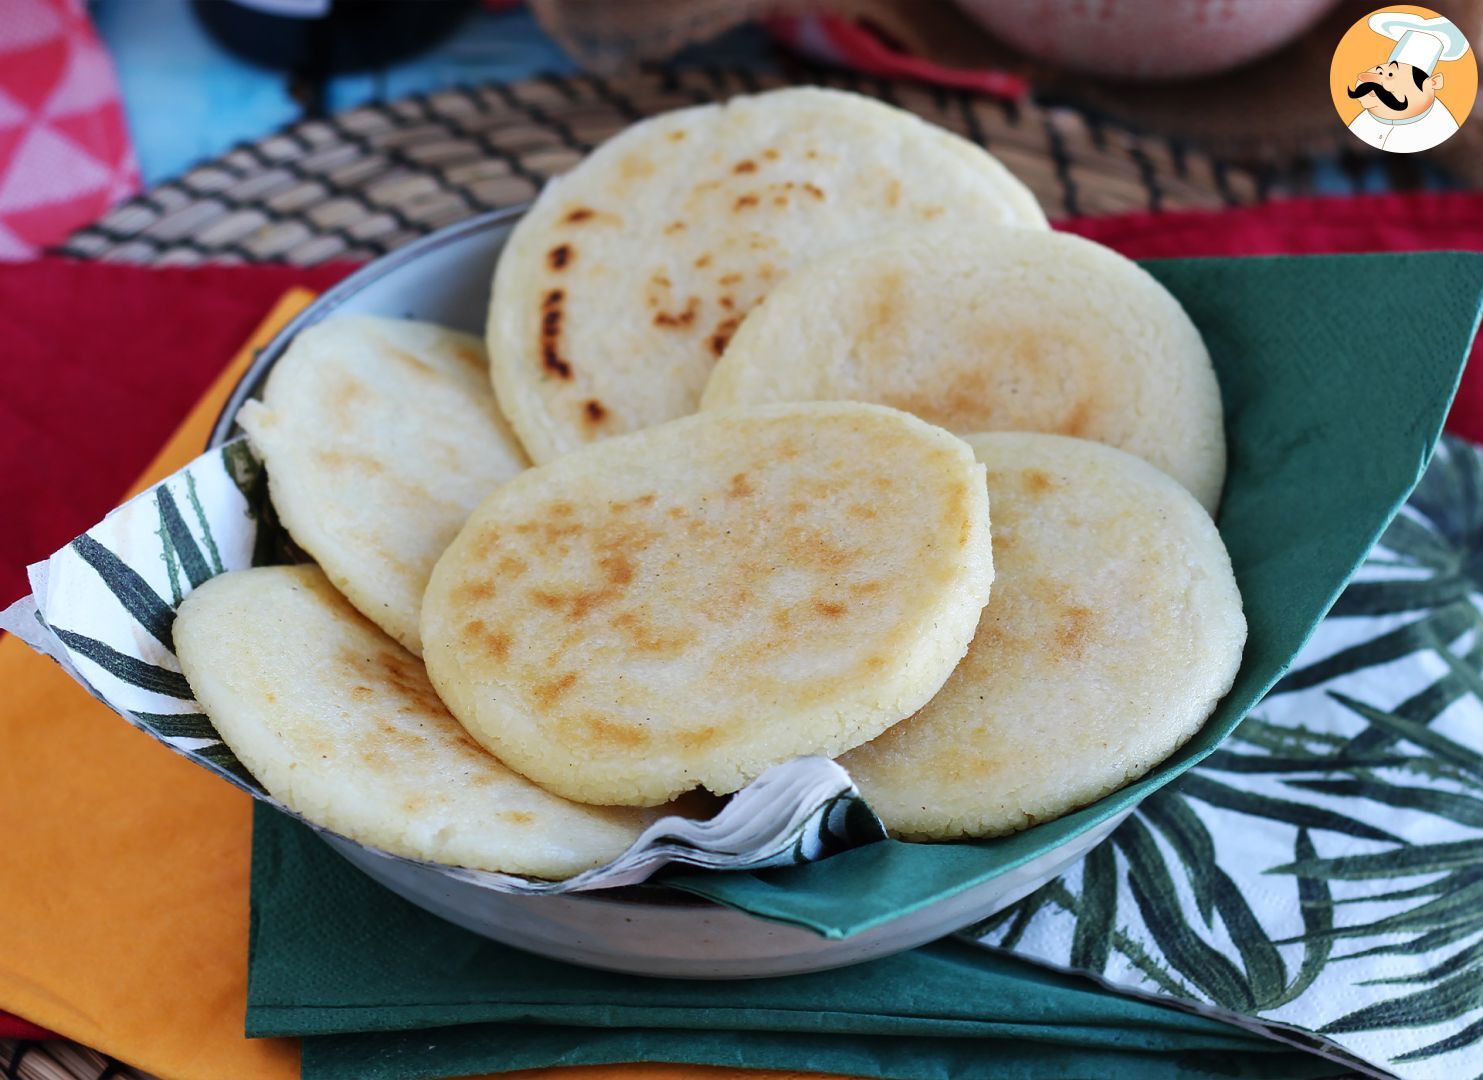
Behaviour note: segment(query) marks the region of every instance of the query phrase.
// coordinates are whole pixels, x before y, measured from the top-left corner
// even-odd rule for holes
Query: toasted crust
[[[511,771],[468,737],[439,701],[420,662],[352,608],[316,567],[296,566],[235,571],[210,580],[184,599],[173,629],[181,666],[201,706],[234,753],[271,794],[310,820],[351,838],[400,855],[479,869],[561,879],[609,861],[627,848],[656,814],[648,811],[580,806],[552,795]]]
[[[1043,434],[992,434],[967,438],[987,468],[993,506],[996,583],[968,654],[935,698],[920,712],[840,759],[894,836],[932,840],[1002,835],[1046,821],[1089,803],[1146,773],[1198,730],[1229,689],[1241,662],[1247,627],[1228,555],[1209,517],[1182,487],[1139,459],[1096,443]]]
[[[905,112],[856,95],[814,88],[794,88],[668,113],[635,125],[600,147],[573,171],[549,184],[511,236],[497,270],[488,325],[493,381],[502,406],[532,459],[539,463],[601,438],[642,428],[694,412],[711,368],[746,313],[781,279],[806,259],[888,230],[935,220],[984,220],[1044,230],[1046,222],[1031,193],[983,149]]]
[[[418,625],[421,597],[433,565],[473,507],[497,485],[525,468],[526,458],[500,414],[487,382],[485,349],[479,339],[426,323],[367,316],[339,316],[303,331],[272,370],[261,403],[249,401],[237,418],[268,467],[271,499],[286,529],[359,609],[414,653],[421,651]]]
[[[769,766],[802,754],[837,754],[874,736],[928,701],[964,653],[993,578],[982,470],[963,441],[903,413],[874,406],[833,403],[779,406],[687,418],[577,452],[523,474],[481,504],[438,564],[424,600],[422,630],[429,673],[448,707],[481,742],[521,772],[565,797],[600,803],[654,805],[701,784],[717,794],[734,791]]]
[[[1177,478],[1213,513],[1223,486],[1226,456],[1220,391],[1206,346],[1177,300],[1140,266],[1104,247],[1069,234],[958,225],[900,233],[836,251],[798,269],[749,315],[732,339],[703,394],[702,409],[794,400],[864,400],[899,407],[960,434],[990,431],[1038,431],[1091,439],[1131,452]]]

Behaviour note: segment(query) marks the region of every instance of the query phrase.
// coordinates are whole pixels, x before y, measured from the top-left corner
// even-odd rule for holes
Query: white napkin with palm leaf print
[[[0,613],[0,625],[59,662],[73,678],[130,723],[281,812],[300,816],[266,792],[239,762],[199,708],[175,656],[171,631],[175,610],[189,591],[222,572],[279,561],[265,472],[244,439],[206,453],[118,509],[47,560],[28,568],[33,593]],[[707,821],[668,815],[651,824],[625,852],[606,865],[561,881],[544,881],[468,868],[438,868],[494,891],[530,895],[585,891],[640,883],[670,863],[716,869],[760,869],[816,860],[841,849],[884,838],[883,826],[860,798],[846,771],[826,757],[803,757],[775,766],[751,782]],[[388,860],[417,861],[366,848]]]
[[[1191,1007],[1348,1060],[1378,1074],[1442,1080],[1483,1075],[1483,554],[1483,450],[1447,438],[1411,498],[1286,676],[1221,749],[1185,776],[1145,801],[1116,833],[1071,871],[965,936],[1032,961],[1094,976],[1110,987]]]

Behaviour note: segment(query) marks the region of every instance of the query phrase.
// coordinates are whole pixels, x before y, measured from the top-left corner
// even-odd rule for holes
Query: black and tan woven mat
[[[806,68],[781,74],[709,70],[655,70],[614,80],[583,76],[453,89],[305,121],[228,153],[129,201],[65,242],[66,255],[156,264],[191,264],[206,260],[285,261],[305,265],[335,259],[366,260],[471,214],[528,200],[545,180],[572,167],[586,151],[635,120],[674,108],[801,81],[850,88],[885,99],[985,145],[1034,190],[1050,216],[1242,204],[1263,199],[1267,188],[1257,177],[1158,137],[1142,136],[1070,109],[1008,103],[965,93]]]
[[[149,1075],[123,1065],[115,1060],[73,1043],[56,1041],[40,1042],[0,1041],[0,1076],[8,1080],[154,1080]]]

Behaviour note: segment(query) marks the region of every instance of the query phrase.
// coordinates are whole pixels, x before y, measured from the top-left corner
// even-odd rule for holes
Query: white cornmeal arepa
[[[1231,686],[1241,661],[1247,628],[1229,557],[1209,517],[1183,487],[1137,458],[1100,444],[1053,435],[1008,433],[971,436],[966,440],[985,464],[994,518],[996,582],[967,656],[934,699],[918,713],[840,759],[892,834],[903,839],[935,840],[1008,834],[1080,808],[1144,774],[1196,733]]]
[[[498,264],[488,325],[493,380],[501,405],[532,459],[539,464],[602,437],[640,429],[694,412],[711,368],[742,318],[774,284],[807,259],[887,231],[934,221],[985,221],[1045,230],[1045,219],[1032,194],[984,149],[903,111],[857,95],[815,88],[791,88],[668,113],[634,125],[597,149],[572,171],[549,184],[513,232]]]
[[[699,785],[724,795],[771,766],[800,755],[842,753],[917,710],[937,691],[967,649],[992,582],[989,509],[982,469],[963,440],[899,411],[853,403],[811,403],[692,416],[575,452],[514,478],[478,508],[435,568],[424,602],[422,632],[428,671],[443,700],[475,738],[524,775],[569,798],[603,804],[654,805]]]
[[[516,774],[468,737],[435,695],[421,662],[356,611],[315,566],[239,570],[211,579],[184,599],[173,630],[180,663],[198,701],[228,746],[268,792],[309,820],[350,838],[402,856],[485,870],[558,879],[601,865],[622,853],[659,813],[631,808],[603,808],[569,803]]]
[[[321,565],[334,584],[365,614],[414,653],[420,652],[418,625],[421,598],[432,567],[472,509],[500,483],[526,468],[526,457],[501,416],[488,383],[484,346],[477,338],[428,323],[369,316],[339,316],[302,331],[271,371],[261,403],[247,402],[237,418],[268,468],[271,502],[292,539]]]
[[[704,392],[703,409],[799,400],[860,400],[892,405],[961,434],[989,431],[1038,431],[1091,439],[1134,453],[1178,479],[1213,513],[1223,485],[1226,457],[1220,392],[1206,346],[1179,302],[1141,266],[1102,246],[1068,234],[984,227],[966,222],[871,240],[807,263],[775,288],[738,328]]]

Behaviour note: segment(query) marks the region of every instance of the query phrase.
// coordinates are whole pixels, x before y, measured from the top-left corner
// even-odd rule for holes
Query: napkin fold
[[[444,1031],[306,1039],[303,1076],[308,1080],[426,1080],[478,1071],[496,1059],[515,1069],[554,1059],[567,1066],[638,1060],[649,1056],[687,1064],[675,1067],[677,1079],[705,1080],[696,1065],[727,1066],[716,1080],[766,1080],[767,1074],[749,1071],[776,1062],[808,1062],[807,1076],[786,1066],[788,1080],[819,1080],[818,1071],[892,1080],[1063,1080],[1067,1077],[1130,1080],[1301,1080],[1354,1075],[1347,1067],[1293,1052],[1249,1053],[1171,1045],[1153,1051],[1054,1046],[1013,1039],[997,1041],[936,1037],[926,1040],[866,1035],[828,1036],[793,1033],[734,1033],[721,1031],[587,1030],[546,1026],[473,1025]],[[580,1080],[562,1071],[559,1080]]]
[[[1483,251],[1483,192],[1432,192],[1295,199],[1217,211],[1143,212],[1103,217],[1086,217],[1057,222],[1056,227],[1102,243],[1133,259],[1298,254],[1354,254],[1385,251]],[[1483,364],[1474,363],[1465,372],[1448,421],[1448,431],[1483,444]],[[1483,356],[1483,336],[1474,340],[1472,358]]]

